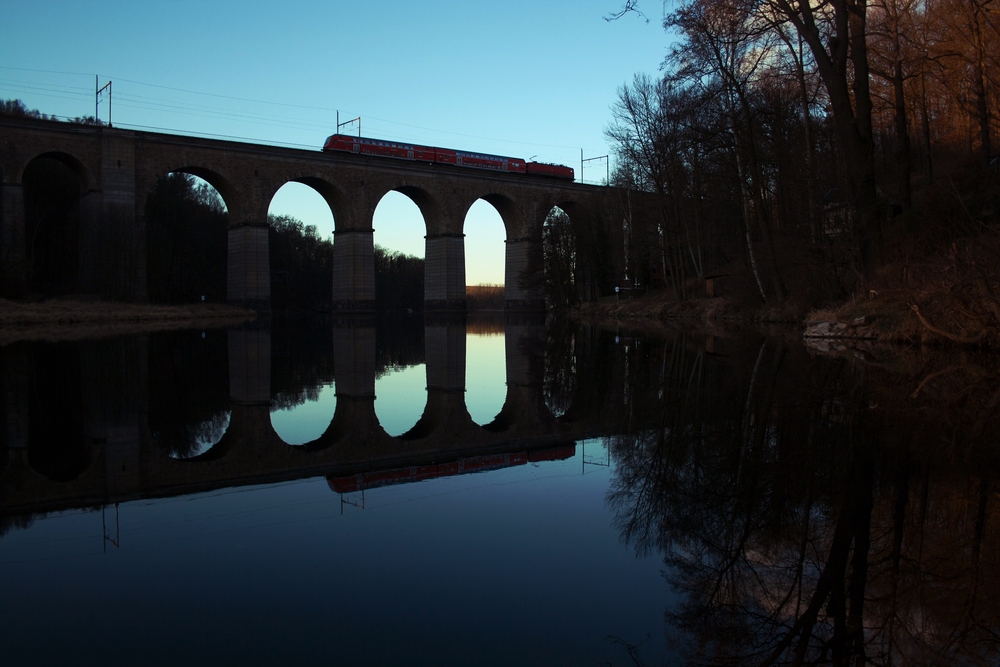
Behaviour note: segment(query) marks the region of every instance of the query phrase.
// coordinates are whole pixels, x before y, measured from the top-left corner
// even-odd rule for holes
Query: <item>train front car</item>
[[[573,180],[575,176],[573,168],[561,165],[533,162],[526,163],[526,173],[530,175],[545,176],[563,179]]]
[[[345,152],[353,152],[352,146],[358,138],[340,134],[336,134],[328,137],[323,147],[323,151],[330,152],[336,151]]]

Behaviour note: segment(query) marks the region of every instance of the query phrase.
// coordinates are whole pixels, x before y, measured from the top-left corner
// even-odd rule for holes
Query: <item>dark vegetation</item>
[[[390,313],[381,313],[375,321],[375,351],[376,377],[380,377],[386,373],[425,362],[424,323],[422,318],[403,313]]]
[[[186,174],[174,173],[158,181],[147,202],[146,217],[148,228],[148,265],[151,299],[160,302],[187,302],[200,300],[203,295],[207,301],[224,301],[226,297],[226,266],[228,213],[222,200],[214,189]],[[329,310],[332,301],[333,241],[320,236],[315,226],[308,225],[290,216],[268,215],[271,276],[272,308],[279,311]],[[375,245],[376,299],[379,310],[421,310],[423,305],[423,260]]]
[[[945,0],[928,4],[902,0],[828,0],[818,4],[768,0],[687,0],[664,17],[664,27],[679,37],[657,77],[639,75],[621,89],[607,133],[618,159],[613,184],[650,192],[653,209],[630,221],[627,242],[633,251],[650,247],[649,263],[637,267],[648,285],[666,287],[678,301],[701,295],[699,280],[710,275],[739,273],[748,289],[726,295],[768,308],[801,314],[809,308],[878,291],[882,269],[896,276],[917,256],[922,269],[938,257],[938,270],[956,264],[945,257],[959,240],[996,236],[1000,222],[1000,198],[995,155],[1000,29],[993,6],[983,0]],[[984,290],[991,300],[1000,276],[986,275]],[[1000,320],[987,308],[979,325],[1000,326]],[[1000,257],[992,250],[975,265],[997,264]],[[630,0],[616,17],[639,11],[638,2]],[[976,282],[976,268],[957,283]]]
[[[1000,580],[997,437],[1000,433],[999,366],[991,354],[960,351],[932,354],[893,350],[892,356],[860,362],[853,352],[838,358],[813,356],[800,344],[772,337],[675,334],[663,340],[580,327],[571,337],[552,335],[546,348],[545,402],[566,421],[597,418],[618,434],[607,439],[615,470],[607,498],[623,540],[641,555],[658,554],[664,559],[663,575],[675,593],[667,598],[666,631],[678,665],[802,665],[995,664],[1000,654],[1000,605],[994,592]],[[640,634],[620,638],[635,649],[635,664],[642,665],[643,643],[660,641]]]
[[[58,160],[42,157],[32,161],[26,168],[23,177],[23,187],[25,211],[25,233],[28,286],[28,295],[61,296],[77,292],[80,256],[79,239],[81,186],[77,176],[70,168]]]
[[[271,410],[291,408],[317,399],[321,387],[334,382],[334,356],[333,341],[330,335],[330,323],[328,319],[307,314],[291,314],[287,317],[275,318],[271,332]]]
[[[0,116],[4,116],[58,121],[62,119],[54,115],[47,115],[34,109],[28,109],[19,98],[12,100],[0,100]],[[104,125],[106,124],[93,116],[84,116],[70,119],[65,119],[69,122],[88,125]]]
[[[215,190],[205,184],[198,185],[193,177],[182,173],[172,173],[158,180],[144,205],[147,228],[147,266],[150,301],[171,303],[199,301],[203,298],[208,301],[221,302],[226,300],[226,275],[228,214],[222,201]]]
[[[231,411],[227,330],[212,329],[203,332],[193,331],[160,332],[149,335],[149,404],[148,423],[153,441],[163,453],[178,458],[187,458],[196,453],[199,447],[216,443],[225,433]]]
[[[376,305],[379,310],[404,311],[419,311],[423,310],[424,292],[424,259],[390,250],[375,244],[374,252],[376,292]]]
[[[271,276],[272,306],[280,310],[303,310],[328,308],[332,301],[333,243],[331,239],[324,239],[320,237],[315,226],[307,225],[290,216],[268,215]]]

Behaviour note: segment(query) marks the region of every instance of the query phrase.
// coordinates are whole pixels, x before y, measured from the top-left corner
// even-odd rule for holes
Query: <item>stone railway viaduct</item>
[[[95,341],[81,345],[81,372],[85,381],[81,441],[87,452],[81,466],[71,472],[46,470],[45,456],[37,451],[45,424],[32,423],[32,383],[46,380],[32,377],[30,363],[13,348],[0,348],[0,456],[0,526],[7,517],[191,493],[232,486],[265,483],[323,475],[343,476],[360,472],[453,461],[463,457],[555,447],[606,434],[622,403],[609,397],[626,395],[622,363],[614,374],[582,378],[566,412],[556,416],[547,408],[543,392],[545,331],[542,323],[509,316],[505,329],[507,395],[501,411],[488,425],[473,422],[465,405],[466,329],[464,319],[432,317],[425,324],[426,400],[422,416],[408,432],[393,438],[381,427],[375,412],[376,349],[374,323],[362,321],[334,326],[331,331],[337,401],[331,424],[317,440],[297,447],[284,443],[271,424],[271,332],[267,326],[253,325],[227,332],[231,419],[222,439],[201,455],[188,459],[171,458],[158,445],[147,423],[149,386],[144,337]]]
[[[26,290],[29,263],[23,183],[24,170],[37,158],[53,158],[70,167],[80,184],[80,263],[78,289],[81,293],[143,301],[147,299],[145,202],[158,179],[172,172],[185,172],[207,180],[221,195],[229,210],[227,282],[227,300],[265,311],[271,306],[267,215],[272,196],[288,181],[310,186],[328,202],[335,221],[333,307],[345,311],[366,311],[374,308],[373,212],[384,195],[393,189],[411,198],[421,210],[426,226],[425,265],[425,305],[428,310],[465,310],[464,220],[473,202],[483,198],[497,210],[506,228],[505,286],[508,310],[544,309],[543,288],[526,271],[533,253],[541,253],[541,224],[555,205],[575,219],[591,216],[620,223],[608,226],[612,239],[621,235],[622,197],[616,189],[566,182],[554,179],[358,155],[323,152],[41,120],[0,117],[0,214],[0,278],[3,291],[14,296]],[[624,264],[623,253],[608,249],[618,267]]]

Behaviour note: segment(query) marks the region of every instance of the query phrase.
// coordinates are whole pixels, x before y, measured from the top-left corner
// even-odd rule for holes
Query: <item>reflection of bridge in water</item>
[[[34,383],[45,382],[8,350],[1,366],[5,460],[0,476],[0,515],[18,515],[205,491],[230,486],[265,483],[324,475],[332,479],[361,474],[378,477],[378,472],[415,466],[442,465],[493,454],[512,454],[536,457],[601,433],[601,406],[593,405],[611,386],[576,393],[566,413],[555,416],[546,405],[543,383],[545,368],[545,331],[543,323],[508,316],[505,326],[507,396],[498,415],[482,427],[471,419],[465,403],[466,363],[466,319],[429,318],[425,321],[426,401],[421,417],[409,431],[393,438],[381,426],[375,412],[376,330],[373,318],[333,326],[332,342],[337,399],[334,415],[325,432],[311,442],[296,447],[283,442],[271,424],[271,330],[267,324],[231,330],[227,333],[231,418],[223,437],[207,451],[190,459],[174,459],[153,441],[148,420],[149,373],[145,337],[100,341],[80,346],[82,455],[69,456],[54,464],[40,449],[53,434],[30,401]]]

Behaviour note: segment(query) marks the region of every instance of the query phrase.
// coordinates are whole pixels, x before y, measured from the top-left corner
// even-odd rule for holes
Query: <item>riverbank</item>
[[[764,306],[736,281],[714,291],[715,295],[678,301],[669,290],[654,291],[628,299],[605,298],[601,302],[583,304],[570,312],[573,318],[588,321],[603,319],[614,321],[739,322],[758,325],[776,323],[796,326],[808,338],[823,340],[849,340],[925,346],[1000,349],[1000,236],[983,234],[976,237],[956,240],[945,252],[927,253],[913,252],[884,266],[870,278],[859,283],[855,293],[837,303],[809,306],[808,293],[789,299],[783,307]]]
[[[196,328],[213,328],[237,325],[255,319],[257,314],[252,310],[227,304],[200,303],[171,305],[110,302],[67,299],[52,299],[36,302],[19,302],[0,299],[0,346],[20,340],[77,340],[95,337],[153,331]]]

